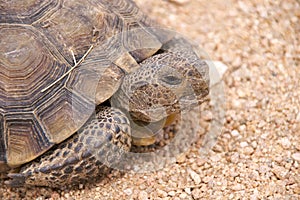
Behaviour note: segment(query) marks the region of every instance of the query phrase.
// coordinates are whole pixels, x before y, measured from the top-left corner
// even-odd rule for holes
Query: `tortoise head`
[[[128,112],[133,120],[148,122],[157,122],[173,114],[179,113],[183,110],[189,109],[201,103],[207,95],[209,91],[208,65],[203,61],[196,59],[185,58],[178,53],[172,53],[168,52],[153,56],[140,63],[141,67],[136,71],[125,76],[121,86],[114,96],[115,101],[118,105],[117,106]]]

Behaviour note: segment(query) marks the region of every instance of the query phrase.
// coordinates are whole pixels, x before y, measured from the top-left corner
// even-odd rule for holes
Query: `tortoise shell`
[[[154,23],[141,13],[134,3],[129,0],[88,0],[84,1],[78,0],[50,0],[46,1],[38,0],[7,1],[3,0],[0,6],[0,123],[0,171],[6,168],[19,166],[34,159],[49,149],[55,144],[60,143],[81,128],[94,111],[95,105],[95,94],[101,97],[96,103],[98,104],[109,98],[116,90],[125,72],[130,72],[132,67],[136,65],[130,59],[138,61],[152,55],[161,45],[164,38],[148,30]],[[116,51],[124,51],[129,45],[138,46],[145,36],[156,44],[157,49],[140,49],[130,52],[131,58],[125,57],[120,58]],[[82,64],[69,73],[66,73],[75,66],[75,61],[83,58],[90,49],[91,51]],[[122,32],[122,41],[114,40],[105,43],[110,37]],[[132,35],[125,32],[136,29],[142,30],[143,34]],[[103,81],[95,82],[95,72],[102,77]],[[94,94],[97,87],[103,87],[103,93]]]

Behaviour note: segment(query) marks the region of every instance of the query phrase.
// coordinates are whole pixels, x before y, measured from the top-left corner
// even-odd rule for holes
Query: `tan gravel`
[[[9,189],[4,186],[0,186],[0,199],[141,199],[289,199],[300,199],[300,102],[299,98],[300,92],[299,78],[300,74],[300,1],[292,0],[279,1],[269,0],[239,1],[235,0],[214,0],[210,1],[202,0],[182,0],[158,1],[136,0],[141,8],[147,13],[162,24],[176,30],[192,39],[202,47],[213,60],[217,60],[227,65],[228,69],[224,76],[226,99],[226,120],[222,134],[213,150],[209,152],[208,160],[200,156],[198,149],[198,143],[194,144],[189,152],[179,158],[177,163],[158,172],[144,174],[122,173],[115,171],[104,180],[98,183],[83,185],[73,189],[57,190],[46,188],[18,189]]]

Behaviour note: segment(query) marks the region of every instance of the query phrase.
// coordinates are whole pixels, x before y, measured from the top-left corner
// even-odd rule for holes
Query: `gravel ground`
[[[4,186],[0,186],[0,199],[142,199],[290,199],[300,199],[300,99],[299,81],[300,67],[300,2],[295,0],[276,1],[268,0],[239,1],[235,0],[214,0],[210,1],[200,0],[184,0],[156,1],[136,0],[144,11],[165,26],[172,28],[192,39],[204,49],[212,59],[220,61],[229,67],[224,76],[226,100],[226,118],[222,133],[218,140],[216,145],[209,153],[207,159],[203,158],[198,151],[199,142],[196,142],[188,152],[178,158],[176,163],[157,172],[144,174],[124,173],[115,171],[102,181],[98,183],[83,185],[73,189],[57,190],[46,188],[16,189],[9,189]]]

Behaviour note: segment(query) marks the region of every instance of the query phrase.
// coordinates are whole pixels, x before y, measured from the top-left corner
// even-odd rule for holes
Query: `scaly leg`
[[[118,109],[107,107],[101,107],[98,111],[95,119],[91,119],[84,127],[71,137],[62,143],[53,148],[55,149],[48,152],[39,159],[29,163],[22,167],[19,173],[11,173],[7,175],[12,178],[5,183],[11,186],[16,187],[26,185],[34,185],[54,187],[59,187],[68,184],[78,184],[95,178],[108,172],[110,166],[117,164],[125,151],[129,151],[131,145],[130,128],[129,121],[125,115]]]

